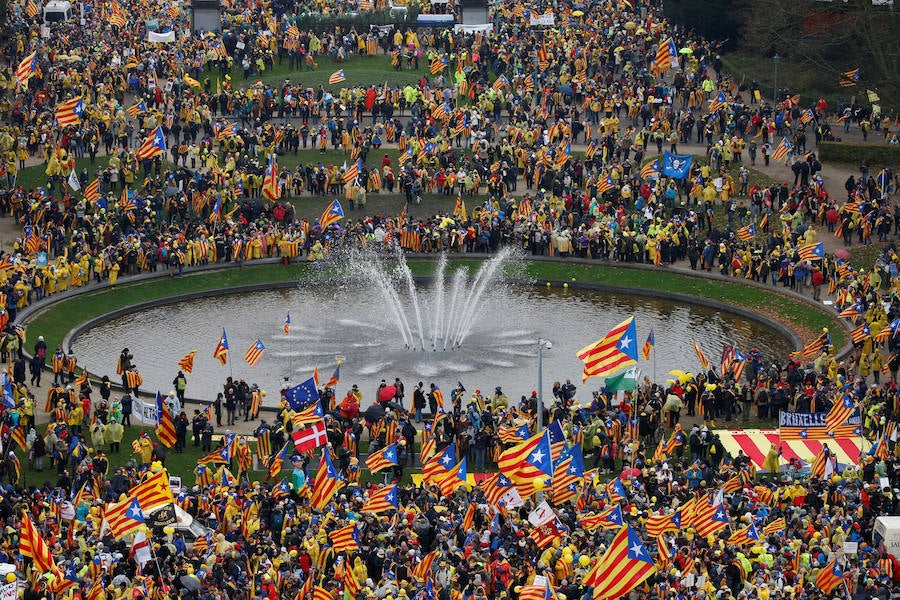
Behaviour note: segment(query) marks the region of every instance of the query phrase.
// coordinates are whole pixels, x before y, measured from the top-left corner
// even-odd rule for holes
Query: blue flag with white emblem
[[[663,158],[662,171],[665,176],[671,177],[677,179],[685,179],[689,176],[692,163],[692,155],[679,155],[666,151]]]

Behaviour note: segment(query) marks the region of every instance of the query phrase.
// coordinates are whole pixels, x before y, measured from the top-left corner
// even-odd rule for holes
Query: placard
[[[530,513],[528,519],[533,526],[538,527],[556,518],[554,511],[546,501],[542,501],[535,510]]]
[[[17,600],[18,581],[14,581],[9,583],[4,583],[0,588],[0,600]]]
[[[530,26],[555,26],[555,15],[551,13],[546,13],[541,15],[531,15],[529,22]]]

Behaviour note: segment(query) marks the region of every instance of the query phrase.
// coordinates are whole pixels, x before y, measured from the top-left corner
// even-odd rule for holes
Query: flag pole
[[[293,354],[294,342],[289,331],[288,335],[289,339],[289,368],[288,379],[289,381],[293,373]]]
[[[154,549],[152,540],[150,536],[151,535],[147,535],[147,539],[146,540],[150,548],[154,561],[156,565],[158,574],[162,577],[162,571],[156,554]],[[148,531],[148,534],[151,533],[150,527],[147,527]]]

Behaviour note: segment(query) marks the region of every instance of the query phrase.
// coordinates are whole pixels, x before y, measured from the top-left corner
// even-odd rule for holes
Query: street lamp
[[[536,409],[537,415],[536,432],[540,432],[542,428],[543,412],[544,405],[543,400],[542,373],[542,360],[543,350],[552,350],[552,342],[539,338],[537,341],[537,384],[538,400]]]
[[[782,58],[776,53],[772,58],[774,66],[774,78],[773,101],[773,106],[778,104],[778,86],[777,82],[778,72],[778,66]]]

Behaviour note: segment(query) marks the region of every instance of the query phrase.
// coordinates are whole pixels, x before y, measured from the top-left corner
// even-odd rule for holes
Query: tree
[[[664,0],[664,12],[668,20],[711,40],[723,42],[725,47],[734,46],[738,40],[741,24],[739,7],[735,6],[741,0]],[[710,17],[715,14],[715,18]]]
[[[900,91],[900,55],[896,50],[896,41],[900,32],[900,15],[893,10],[893,4],[882,4],[880,0],[766,0],[743,0],[748,14],[742,34],[743,45],[767,56],[779,55],[803,63],[825,78],[831,78],[836,89],[842,73],[861,68],[861,88],[879,89],[882,97],[897,98]]]

